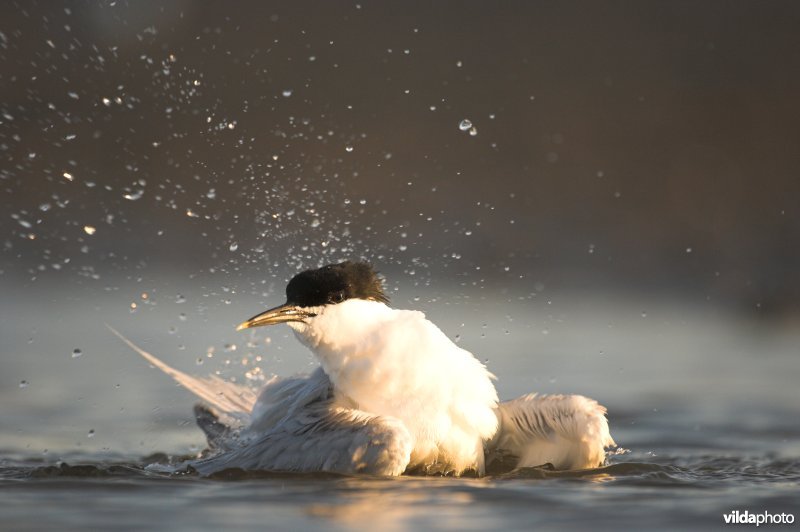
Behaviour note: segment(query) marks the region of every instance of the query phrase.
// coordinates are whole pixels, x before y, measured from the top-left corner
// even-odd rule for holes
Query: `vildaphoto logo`
[[[772,514],[766,511],[758,513],[753,513],[747,510],[741,511],[735,510],[723,515],[725,524],[746,524],[758,526],[765,524],[793,524],[795,519],[793,514],[787,513],[778,513]]]

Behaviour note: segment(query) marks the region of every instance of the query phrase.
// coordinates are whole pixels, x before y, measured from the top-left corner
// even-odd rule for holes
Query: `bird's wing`
[[[551,464],[557,469],[580,469],[598,467],[605,462],[605,448],[615,445],[609,432],[605,408],[595,401],[579,395],[545,395],[529,394],[513,400],[500,403],[496,411],[500,426],[493,439],[487,443],[487,468],[492,471],[491,464],[496,459],[508,464],[510,457],[512,467],[530,467]]]
[[[107,325],[112,332],[131,348],[142,356],[151,364],[173,378],[184,387],[214,407],[225,423],[239,426],[249,422],[250,414],[256,402],[256,393],[249,387],[227,381],[217,376],[213,375],[204,378],[191,376],[171,367],[135,344],[113,328]]]
[[[250,433],[242,436],[238,446],[212,457],[188,463],[203,476],[227,469],[309,472],[333,472],[347,474],[363,473],[378,475],[400,475],[408,465],[413,445],[413,439],[404,425],[396,418],[374,415],[355,409],[335,406],[333,398],[317,401],[295,410],[291,416],[287,416],[275,426],[261,434]]]
[[[273,428],[285,418],[291,416],[297,411],[316,401],[325,400],[333,397],[333,389],[329,378],[320,367],[309,375],[303,375],[286,378],[273,377],[262,389],[252,410],[251,421],[248,430],[255,432],[264,432]],[[339,401],[340,406],[345,406],[344,401]]]

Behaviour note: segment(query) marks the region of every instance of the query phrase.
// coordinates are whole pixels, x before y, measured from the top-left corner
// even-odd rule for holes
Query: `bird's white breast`
[[[416,440],[411,459],[411,467],[437,463],[457,472],[482,466],[483,440],[492,437],[497,429],[497,418],[494,411],[498,401],[491,374],[472,354],[452,343],[446,335],[420,312],[392,309],[379,302],[352,299],[339,304],[320,308],[317,316],[305,324],[292,324],[299,338],[315,352],[338,393],[346,395],[361,409],[376,414],[396,417],[402,421]]]

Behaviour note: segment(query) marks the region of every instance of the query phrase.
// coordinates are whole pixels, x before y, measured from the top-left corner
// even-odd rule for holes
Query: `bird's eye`
[[[340,291],[331,295],[330,299],[332,303],[340,303],[344,301],[345,299],[345,295],[344,291]]]

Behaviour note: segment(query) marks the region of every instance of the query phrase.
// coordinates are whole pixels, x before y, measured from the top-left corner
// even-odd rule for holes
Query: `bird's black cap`
[[[301,307],[312,307],[340,303],[349,299],[362,299],[388,303],[388,298],[384,293],[381,279],[369,263],[347,261],[337,264],[332,264],[316,269],[306,270],[294,276],[286,287],[287,303]]]
[[[287,303],[261,313],[240,324],[237,330],[282,323],[303,322],[317,315],[311,308],[331,304],[336,304],[351,299],[362,299],[388,303],[388,299],[384,293],[381,279],[368,263],[347,261],[339,264],[331,264],[318,269],[303,271],[292,278],[286,289]]]

